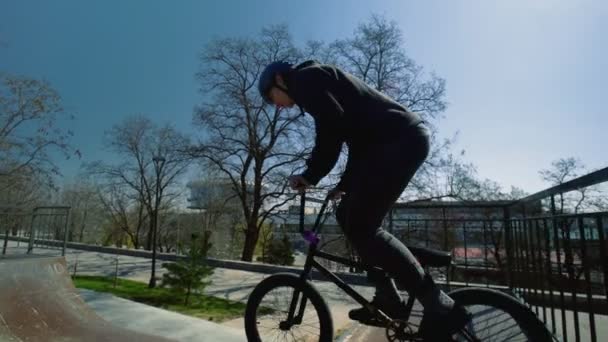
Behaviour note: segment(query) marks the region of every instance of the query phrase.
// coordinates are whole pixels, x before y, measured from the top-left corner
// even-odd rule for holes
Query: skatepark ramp
[[[168,342],[172,340],[159,337],[138,333],[112,325],[100,317],[82,300],[73,284],[67,269],[65,259],[61,257],[18,256],[0,258],[0,341],[21,342],[54,342],[91,341]]]

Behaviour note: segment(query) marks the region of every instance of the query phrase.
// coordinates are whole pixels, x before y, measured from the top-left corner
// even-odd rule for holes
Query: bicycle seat
[[[451,253],[417,246],[410,246],[406,246],[419,261],[422,265],[426,266],[435,267],[443,267],[451,265],[452,257]]]

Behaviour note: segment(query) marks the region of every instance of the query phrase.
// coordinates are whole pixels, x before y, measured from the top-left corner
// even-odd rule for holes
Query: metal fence
[[[607,286],[608,264],[605,235],[608,213],[590,213],[592,214],[560,215],[512,220],[509,229],[510,247],[508,259],[510,263],[510,287],[527,302],[531,304],[537,315],[544,320],[554,333],[559,333],[566,342],[569,336],[577,341],[581,340],[580,327],[582,323],[588,324],[592,342],[598,340],[596,314],[604,315],[608,314]],[[574,331],[568,331],[568,324],[563,324],[572,317]]]
[[[521,217],[511,219],[508,227],[510,271],[510,288],[531,304],[539,317],[556,333],[560,335],[564,341],[573,340],[578,341],[582,340],[582,326],[589,332],[588,339],[592,341],[607,340],[608,336],[599,334],[608,320],[608,260],[606,235],[608,228],[608,212],[564,213],[558,212],[555,205],[556,197],[569,192],[608,182],[608,167],[584,176],[529,196],[517,202],[513,206],[521,206],[534,201],[548,200],[549,211],[544,215],[526,215],[525,210]],[[604,324],[598,324],[598,317]]]
[[[41,206],[30,209],[15,207],[0,207],[0,232],[3,236],[2,251],[2,255],[8,254],[8,240],[14,240],[19,246],[26,237],[27,239],[27,253],[32,253],[35,248],[45,248],[60,249],[64,255],[69,236],[68,225],[70,207],[60,206]],[[58,241],[62,243],[55,243]]]
[[[606,168],[516,201],[504,202],[436,202],[399,204],[391,211],[387,228],[406,243],[451,251],[454,259],[454,266],[447,270],[448,281],[461,282],[466,285],[495,287],[507,289],[526,302],[551,331],[564,341],[575,340],[602,341],[608,339],[605,328],[608,318],[608,246],[606,238],[608,230],[608,212],[560,213],[556,210],[555,197],[571,191],[603,183],[608,181],[608,168]],[[543,206],[541,200],[548,200],[549,204]],[[398,211],[406,211],[400,217]]]

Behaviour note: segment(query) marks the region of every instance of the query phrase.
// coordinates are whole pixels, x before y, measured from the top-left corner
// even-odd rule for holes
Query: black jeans
[[[380,227],[381,223],[393,204],[395,203],[428,155],[430,147],[428,130],[420,124],[406,132],[400,137],[390,142],[369,146],[363,151],[357,150],[357,161],[351,170],[353,181],[345,192],[336,212],[336,218],[346,236],[361,258],[364,263],[381,267],[402,286],[408,291],[415,290],[421,285],[424,278],[424,271],[416,259],[402,242]]]

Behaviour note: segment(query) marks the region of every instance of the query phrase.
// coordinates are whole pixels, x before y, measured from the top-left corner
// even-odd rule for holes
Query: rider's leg
[[[382,267],[385,270],[410,292],[421,294],[418,299],[426,310],[445,312],[450,311],[454,302],[437,288],[433,281],[428,281],[420,264],[403,243],[380,227],[384,217],[403,191],[428,154],[428,136],[425,132],[408,136],[403,141],[385,145],[366,154],[365,162],[358,165],[357,169],[351,170],[353,178],[359,181],[347,189],[336,214],[338,220],[346,235],[364,262]],[[394,298],[394,286],[381,279],[380,283],[376,282],[378,292],[388,292],[388,296]]]
[[[372,271],[367,274],[368,281],[374,284],[377,290],[375,294],[382,296],[381,300],[385,300],[392,303],[400,303],[402,300],[401,296],[394,281],[391,277],[387,276],[385,272],[374,272]]]

